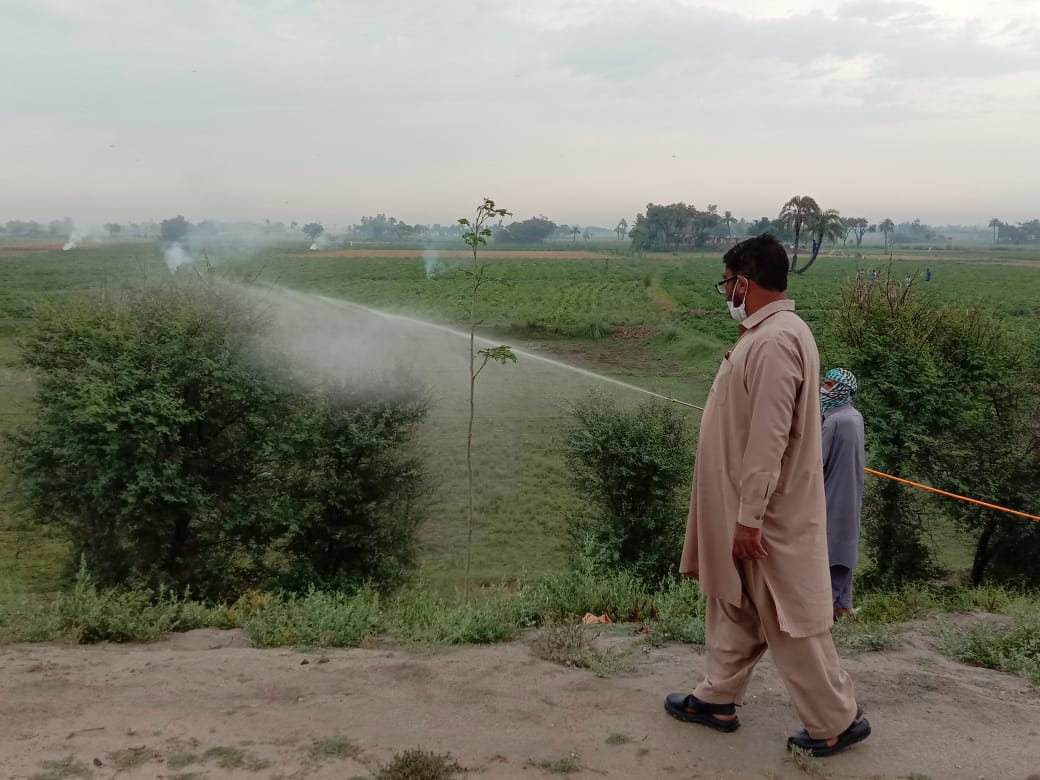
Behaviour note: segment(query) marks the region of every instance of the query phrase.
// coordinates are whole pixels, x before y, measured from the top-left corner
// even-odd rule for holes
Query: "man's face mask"
[[[746,302],[748,290],[746,278],[737,275],[737,281],[733,282],[733,293],[732,298],[727,299],[727,304],[730,315],[739,323],[744,321],[747,317],[746,306]],[[742,299],[739,305],[734,305],[734,300],[737,296],[741,281],[744,281],[744,286]]]

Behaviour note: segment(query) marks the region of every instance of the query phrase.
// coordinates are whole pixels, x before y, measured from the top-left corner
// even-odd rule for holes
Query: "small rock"
[[[300,665],[307,665],[311,662],[307,659],[303,659]]]
[[[330,659],[325,656],[321,656],[323,657],[320,657],[317,663],[320,664],[324,664],[329,663]]]
[[[103,762],[98,758],[97,757],[93,758],[93,763],[96,767],[100,767],[103,766]]]

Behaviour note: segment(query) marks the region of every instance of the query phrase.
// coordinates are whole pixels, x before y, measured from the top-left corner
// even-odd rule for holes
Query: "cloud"
[[[268,217],[343,222],[382,210],[410,221],[448,221],[486,192],[530,214],[542,211],[561,221],[613,223],[650,200],[749,197],[728,179],[745,166],[773,166],[786,182],[815,166],[821,146],[854,159],[880,158],[891,139],[931,160],[937,123],[949,123],[965,148],[943,148],[945,169],[979,157],[987,136],[1025,160],[1033,146],[1023,138],[1040,133],[1040,42],[1036,5],[997,0],[983,9],[965,0],[828,4],[815,0],[788,0],[781,6],[762,0],[539,0],[509,5],[487,0],[371,3],[187,1],[175,4],[155,2],[19,0],[6,3],[0,67],[18,77],[0,80],[0,101],[6,108],[0,143],[13,154],[1,174],[0,209],[22,216],[78,213],[75,203],[91,205],[90,219],[161,218],[179,211],[218,218]],[[996,175],[982,170],[977,188],[999,191]],[[746,207],[757,212],[785,194],[768,193]],[[844,183],[851,200],[862,190],[857,181]]]

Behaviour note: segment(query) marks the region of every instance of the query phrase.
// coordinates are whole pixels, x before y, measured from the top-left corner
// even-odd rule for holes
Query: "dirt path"
[[[738,732],[728,736],[670,719],[661,708],[663,694],[692,685],[703,661],[690,647],[668,646],[641,653],[633,671],[607,679],[537,660],[525,643],[466,648],[426,655],[386,649],[329,651],[324,654],[250,648],[238,632],[202,630],[136,646],[9,646],[0,648],[0,777],[189,778],[348,778],[366,775],[397,752],[418,746],[454,757],[477,778],[533,778],[554,776],[542,765],[565,758],[581,767],[578,777],[645,778],[796,778],[808,776],[785,759],[785,737],[799,726],[768,657],[760,666]],[[934,652],[927,637],[918,637],[899,650],[846,658],[875,733],[868,741],[820,764],[818,777],[1024,780],[1040,772],[1040,693],[1024,679],[947,662]],[[354,758],[347,742],[324,741],[313,754],[314,740],[347,739],[361,750]]]

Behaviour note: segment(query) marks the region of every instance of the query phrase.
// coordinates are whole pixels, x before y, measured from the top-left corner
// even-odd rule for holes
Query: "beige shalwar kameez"
[[[755,664],[769,646],[793,702],[809,734],[818,740],[837,736],[853,722],[857,708],[851,679],[840,667],[829,629],[833,620],[826,531],[826,508],[823,484],[818,350],[810,329],[794,311],[794,302],[786,299],[766,305],[742,322],[738,342],[723,360],[708,397],[700,429],[692,494],[680,572],[697,579],[707,599],[707,675],[693,694],[710,703],[742,703]],[[732,549],[736,523],[761,530],[765,559],[735,561]]]

